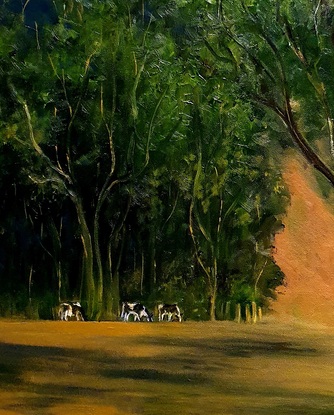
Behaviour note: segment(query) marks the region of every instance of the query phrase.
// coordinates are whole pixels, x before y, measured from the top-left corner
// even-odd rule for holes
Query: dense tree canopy
[[[330,64],[333,52],[331,27],[333,8],[327,1],[312,5],[305,1],[180,1],[170,2],[118,0],[112,1],[57,1],[35,8],[33,2],[2,2],[0,18],[5,35],[0,40],[0,142],[2,209],[0,240],[0,262],[3,310],[47,318],[51,317],[51,308],[60,300],[80,298],[91,319],[110,319],[118,316],[120,299],[145,301],[151,308],[159,301],[177,301],[188,318],[222,318],[221,306],[227,302],[266,305],[283,276],[272,257],[273,237],[281,228],[281,218],[289,198],[280,174],[279,157],[292,138],[308,160],[332,182],[331,157],[333,138]]]

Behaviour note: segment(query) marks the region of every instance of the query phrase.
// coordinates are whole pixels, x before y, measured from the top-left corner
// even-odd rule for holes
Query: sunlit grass
[[[20,324],[0,320],[1,337],[0,350],[0,387],[2,391],[0,395],[0,414],[42,414],[51,415],[72,412],[83,414],[114,415],[142,414],[147,415],[195,415],[199,414],[242,415],[302,414],[319,415],[331,414],[334,395],[334,369],[331,364],[334,351],[334,333],[329,329],[298,324],[276,324],[272,321],[251,325],[226,322],[204,323],[121,323],[113,322],[93,323],[25,322]]]

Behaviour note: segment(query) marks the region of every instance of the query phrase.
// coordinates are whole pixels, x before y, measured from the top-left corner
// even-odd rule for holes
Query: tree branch
[[[27,102],[20,96],[12,83],[9,83],[9,86],[17,100],[22,106],[27,120],[30,141],[34,150],[35,150],[38,155],[44,159],[50,169],[58,175],[61,179],[66,189],[66,183],[72,185],[72,180],[70,176],[64,172],[64,170],[59,167],[55,166],[50,159],[44,152],[37,142],[35,138],[30,111]]]

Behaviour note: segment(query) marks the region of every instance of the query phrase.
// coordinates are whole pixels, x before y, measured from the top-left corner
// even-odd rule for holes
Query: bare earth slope
[[[284,170],[284,178],[291,194],[291,204],[284,219],[285,229],[282,233],[276,236],[275,245],[277,249],[275,260],[286,276],[286,286],[278,289],[278,300],[271,305],[276,317],[286,318],[290,316],[320,323],[334,325],[332,313],[334,301],[334,216],[331,212],[331,208],[328,202],[324,201],[317,190],[317,184],[312,173],[312,168],[300,158],[295,155],[286,159]]]

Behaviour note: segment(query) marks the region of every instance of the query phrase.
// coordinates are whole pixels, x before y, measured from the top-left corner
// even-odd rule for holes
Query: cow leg
[[[140,321],[143,317],[147,319],[147,321],[149,321],[149,317],[148,313],[144,310],[142,310],[139,315],[139,317]]]
[[[136,321],[140,321],[140,319],[138,313],[134,312],[135,311],[130,311],[127,316],[127,320],[125,321],[129,321],[129,316],[132,315],[133,315],[134,319],[134,323]]]
[[[134,322],[139,321],[140,321],[140,318],[138,314],[139,313],[133,312],[134,318]]]
[[[122,309],[120,317],[124,322],[126,320],[127,314],[125,310],[125,305],[126,307],[125,303],[122,303]]]
[[[134,314],[131,312],[130,311],[127,315],[127,321],[129,321],[129,316]]]
[[[179,307],[177,307],[177,313],[176,314],[178,318],[179,322],[181,322],[181,313]]]

